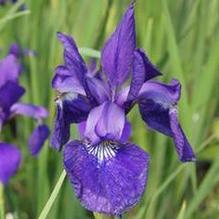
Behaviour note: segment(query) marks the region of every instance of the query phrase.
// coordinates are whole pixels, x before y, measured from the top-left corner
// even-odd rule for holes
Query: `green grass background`
[[[137,0],[136,5],[136,26],[138,46],[144,48],[150,57],[159,67],[164,74],[163,81],[167,82],[174,78],[180,79],[182,86],[182,96],[179,108],[181,123],[197,155],[197,162],[185,164],[179,162],[171,139],[147,129],[140,118],[137,108],[129,115],[133,125],[133,133],[132,140],[151,154],[151,159],[148,184],[147,189],[140,203],[131,211],[123,216],[127,219],[219,219],[219,85],[219,0]],[[127,7],[129,0],[26,0],[28,10],[21,12],[17,10],[22,1],[15,5],[9,4],[5,7],[0,7],[0,47],[2,48],[1,57],[3,57],[12,42],[17,42],[26,48],[30,48],[37,51],[38,55],[34,57],[28,57],[24,59],[25,70],[21,80],[27,91],[23,101],[46,106],[50,112],[50,116],[47,122],[51,127],[54,116],[54,100],[55,94],[50,85],[55,67],[63,61],[62,47],[56,37],[56,32],[61,31],[71,34],[75,39],[79,47],[100,50],[104,42],[113,30]],[[16,118],[17,138],[13,140],[8,129],[3,132],[2,138],[18,144],[22,150],[24,157],[22,165],[18,173],[4,191],[6,212],[12,212],[17,219],[33,219],[37,218],[45,205],[62,171],[62,155],[49,148],[49,142],[47,142],[38,158],[32,158],[27,151],[27,139],[34,124],[28,119]],[[47,218],[52,219],[89,219],[94,217],[92,213],[85,211],[80,205],[73,192],[68,180],[65,180]],[[83,54],[86,60],[95,53],[82,49]],[[76,136],[76,128],[72,127],[72,136]],[[107,218],[98,214],[95,218]]]

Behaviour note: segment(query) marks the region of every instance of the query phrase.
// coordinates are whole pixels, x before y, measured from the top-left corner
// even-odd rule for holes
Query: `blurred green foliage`
[[[127,219],[196,219],[219,218],[219,124],[219,86],[219,0],[137,0],[136,5],[136,25],[138,46],[144,48],[153,62],[157,64],[164,74],[163,80],[167,82],[174,78],[180,79],[182,86],[182,96],[179,108],[181,123],[197,154],[197,162],[193,164],[182,164],[177,159],[173,142],[166,137],[148,130],[140,119],[137,108],[130,115],[133,125],[133,141],[149,152],[151,156],[148,187],[140,203],[131,211],[123,217]],[[104,42],[115,27],[129,3],[127,0],[25,0],[28,11],[21,12],[17,11],[22,1],[15,5],[8,5],[0,8],[0,46],[3,50],[0,55],[3,56],[12,42],[17,42],[26,48],[30,48],[37,51],[38,56],[25,58],[25,72],[22,76],[22,83],[28,91],[25,96],[24,101],[43,105],[49,108],[51,114],[48,123],[52,128],[52,122],[54,115],[54,94],[50,85],[55,67],[62,62],[62,48],[56,37],[56,32],[61,31],[72,34],[80,47],[100,50]],[[62,171],[62,156],[48,147],[48,141],[39,157],[35,159],[28,154],[26,144],[32,125],[29,120],[19,118],[17,124],[18,138],[9,141],[15,141],[22,149],[24,156],[23,164],[18,174],[5,189],[6,212],[13,212],[16,218],[22,219],[37,218],[45,204],[56,182]],[[92,214],[84,210],[76,199],[69,182],[65,180],[57,199],[49,214],[48,218],[55,219],[84,219],[93,218]],[[89,50],[83,49],[83,53],[88,61]],[[74,126],[71,132],[76,136]]]

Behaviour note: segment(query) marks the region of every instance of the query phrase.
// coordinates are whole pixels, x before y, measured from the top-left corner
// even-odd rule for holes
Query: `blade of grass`
[[[95,58],[100,58],[100,52],[96,50],[90,48],[86,48],[84,47],[83,49],[83,47],[79,49],[79,52],[83,55]]]
[[[186,212],[185,218],[191,218],[193,213],[199,210],[198,209],[198,208],[201,203],[207,196],[212,189],[216,186],[219,181],[219,177],[217,174],[219,170],[219,159],[216,159],[212,166],[205,177],[198,190],[191,201],[188,205],[188,208]]]
[[[157,191],[152,198],[148,207],[146,211],[146,215],[145,218],[150,218],[148,217],[152,214],[151,212],[153,209],[154,204],[156,200],[160,195],[166,188],[177,176],[181,171],[187,167],[187,166],[185,163],[184,165],[180,165],[164,182],[158,189]]]
[[[15,13],[11,15],[8,15],[1,19],[0,20],[0,31],[2,30],[7,23],[9,21],[19,17],[23,17],[22,16],[30,14],[30,11],[29,10],[25,10],[25,11]]]
[[[58,195],[63,183],[66,176],[66,173],[64,169],[60,176],[58,180],[56,185],[55,185],[54,189],[51,194],[51,195],[48,200],[41,213],[39,217],[37,218],[40,219],[46,219]]]
[[[186,202],[184,201],[180,210],[179,215],[178,213],[177,219],[184,219],[184,217],[186,209]]]
[[[182,107],[180,108],[182,117],[184,118],[183,121],[182,121],[188,133],[190,127],[191,119],[190,109],[189,105],[188,98],[187,86],[181,61],[179,50],[175,36],[174,30],[169,11],[167,4],[167,1],[163,0],[162,1],[162,2],[164,13],[164,23],[166,28],[166,32],[168,44],[168,50],[170,58],[171,67],[174,74],[177,78],[181,82],[183,90],[181,99],[180,104]]]
[[[191,124],[192,118],[191,109],[189,103],[189,99],[187,86],[186,79],[184,75],[184,68],[183,70],[180,54],[179,47],[177,44],[176,36],[175,34],[173,25],[169,11],[167,3],[167,1],[163,0],[162,0],[162,4],[164,12],[164,24],[165,24],[168,43],[168,51],[169,53],[171,66],[174,73],[180,81],[183,89],[180,102],[180,112],[181,118],[184,118],[181,121],[185,130],[187,135],[189,136],[189,139],[191,139]],[[196,170],[195,168],[187,169],[188,173],[187,177],[184,179],[185,183],[178,189],[182,191],[180,193],[181,195],[185,188],[184,185],[186,185],[190,177],[192,181],[192,184],[193,192],[195,192],[197,187],[197,179]]]
[[[183,170],[187,167],[189,170],[191,165],[186,164],[182,164],[176,168],[172,174],[170,174],[160,187],[157,190],[155,194],[153,194],[153,195],[148,206],[145,211],[146,213],[146,218],[151,218],[149,217],[152,213],[150,212],[153,210],[153,206],[156,201],[156,200],[160,195],[160,194],[164,192],[167,187],[182,171]],[[211,136],[203,142],[202,146],[201,144],[197,151],[200,152],[215,138],[214,134],[213,136]]]

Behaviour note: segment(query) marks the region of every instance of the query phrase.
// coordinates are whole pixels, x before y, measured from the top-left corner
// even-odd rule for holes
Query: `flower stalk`
[[[0,183],[0,219],[4,219],[5,212],[4,205],[4,189],[3,184]]]
[[[103,216],[102,215],[97,213],[93,213],[95,218],[96,219],[103,219]]]
[[[109,216],[102,214],[97,213],[93,213],[95,219],[121,219],[122,217],[121,216],[117,216],[113,217],[114,216]]]

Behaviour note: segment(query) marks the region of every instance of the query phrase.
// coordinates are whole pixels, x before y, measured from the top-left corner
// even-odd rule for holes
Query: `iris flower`
[[[19,56],[15,54],[15,43],[10,49],[8,55],[4,59],[0,60],[0,132],[2,132],[5,124],[7,124],[14,117],[18,115],[22,115],[36,119],[36,126],[32,134],[29,139],[29,147],[30,153],[34,156],[38,154],[44,142],[47,138],[49,134],[49,130],[47,126],[43,123],[43,119],[48,116],[47,110],[43,107],[19,102],[19,99],[24,95],[25,91],[23,87],[19,83],[19,77],[21,73],[22,68],[20,64]],[[11,176],[15,174],[20,164],[21,160],[21,153],[19,149],[15,145],[3,142],[0,139],[0,183],[7,184]]]
[[[56,102],[57,110],[53,133],[51,142],[54,148],[61,150],[64,145],[64,166],[75,192],[81,203],[87,210],[113,215],[120,215],[138,203],[146,187],[149,161],[149,154],[129,140],[131,133],[131,125],[128,120],[127,115],[136,103],[138,104],[141,116],[144,121],[149,127],[170,137],[174,140],[179,158],[183,162],[195,160],[195,155],[179,123],[177,106],[180,96],[180,81],[174,80],[169,84],[151,80],[162,73],[153,65],[143,50],[136,47],[135,23],[134,14],[134,6],[132,2],[123,16],[121,21],[102,49],[100,62],[101,66],[100,70],[92,72],[86,65],[77,48],[75,41],[69,36],[58,32],[58,39],[64,44],[64,64],[57,67],[52,83],[53,88],[59,92]],[[77,140],[70,140],[70,126],[73,122],[78,124],[81,138]]]

